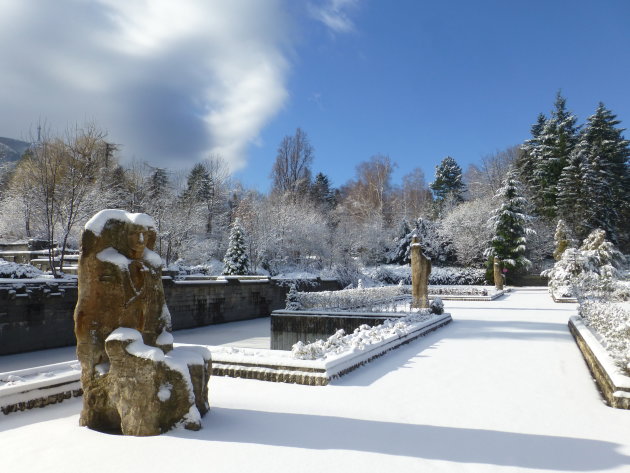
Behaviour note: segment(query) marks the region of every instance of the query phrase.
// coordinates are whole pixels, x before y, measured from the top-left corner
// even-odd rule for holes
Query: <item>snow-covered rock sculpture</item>
[[[428,286],[429,282],[429,278],[431,271],[431,259],[426,256],[423,252],[420,244],[416,235],[412,236],[411,251],[411,265],[412,287],[412,307],[419,308],[429,308]]]
[[[179,425],[197,431],[201,426],[201,416],[208,412],[207,387],[211,370],[210,352],[205,349],[173,348],[170,314],[166,305],[161,278],[161,258],[153,251],[156,235],[153,219],[145,214],[132,214],[119,210],[102,210],[87,222],[82,236],[79,269],[78,300],[74,315],[78,357],[82,369],[83,407],[80,424],[99,431],[120,431],[126,435],[157,435]]]

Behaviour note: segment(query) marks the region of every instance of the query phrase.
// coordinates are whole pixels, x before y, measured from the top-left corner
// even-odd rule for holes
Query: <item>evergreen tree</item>
[[[525,149],[529,155],[531,175],[524,175],[529,180],[533,203],[538,214],[551,219],[556,216],[557,204],[557,187],[562,171],[568,162],[569,156],[577,142],[578,130],[576,123],[576,117],[566,109],[566,100],[558,92],[555,104],[555,109],[550,117],[541,128],[541,116],[531,131],[537,134],[526,144]]]
[[[224,264],[223,275],[244,275],[249,273],[249,262],[246,250],[246,246],[243,231],[240,225],[239,219],[236,219],[232,226],[229,239],[229,245],[223,261]]]
[[[617,243],[620,221],[619,210],[628,205],[630,197],[630,172],[627,161],[630,156],[630,142],[622,136],[624,129],[615,127],[620,124],[613,113],[600,103],[594,115],[588,118],[586,127],[577,146],[576,151],[584,156],[583,193],[588,200],[587,211],[585,215],[584,230],[581,236],[585,236],[595,229],[600,228],[606,231],[608,237],[613,243]]]
[[[403,219],[401,223],[396,237],[394,241],[395,245],[388,259],[388,263],[401,265],[410,263],[410,248],[412,232],[407,220]]]
[[[588,202],[583,193],[583,186],[585,167],[585,159],[583,151],[574,150],[570,157],[566,167],[563,170],[559,179],[557,189],[557,215],[566,226],[569,231],[575,235],[583,235],[583,228],[584,216],[587,211]]]
[[[436,168],[435,180],[429,185],[434,194],[436,200],[439,205],[443,204],[449,198],[457,202],[462,202],[465,189],[465,185],[463,181],[463,176],[462,169],[452,157],[445,157],[442,161]]]
[[[526,235],[533,232],[526,227],[529,218],[525,212],[527,202],[521,195],[519,189],[520,185],[513,172],[509,172],[504,182],[504,186],[497,192],[495,197],[501,201],[500,207],[496,209],[493,216],[489,219],[494,235],[486,252],[491,264],[493,257],[498,257],[502,262],[503,267],[514,270],[524,269],[530,265],[529,260],[525,257],[527,240]]]
[[[164,168],[155,168],[149,179],[148,190],[149,196],[151,200],[159,200],[168,188],[169,184],[168,174]]]
[[[523,144],[522,149],[524,151],[517,160],[516,164],[522,181],[527,182],[533,174],[535,158],[538,148],[541,144],[541,138],[547,119],[543,113],[540,113],[537,118],[537,122],[532,125],[530,130],[532,138]]]
[[[187,187],[183,195],[185,199],[191,199],[198,202],[207,202],[211,197],[213,188],[211,178],[207,170],[203,164],[197,162],[193,167],[187,178]]]
[[[329,180],[327,176],[320,172],[316,176],[311,186],[311,191],[310,191],[312,200],[318,205],[326,209],[330,209],[334,208],[336,204],[335,193],[331,188]]]

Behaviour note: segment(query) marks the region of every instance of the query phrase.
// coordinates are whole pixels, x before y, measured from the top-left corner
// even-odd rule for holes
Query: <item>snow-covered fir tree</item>
[[[443,159],[441,163],[436,167],[435,180],[429,186],[433,192],[437,203],[440,204],[450,198],[457,202],[462,202],[464,193],[466,188],[463,179],[462,169],[453,158],[449,156]]]
[[[286,310],[301,310],[303,307],[300,301],[297,289],[295,284],[291,284],[288,292],[286,298]]]
[[[620,122],[613,113],[600,103],[594,115],[590,116],[571,157],[570,161],[558,185],[558,210],[563,216],[573,213],[574,218],[570,220],[572,231],[580,238],[585,238],[593,229],[600,228],[605,230],[609,239],[614,242],[618,242],[618,231],[622,225],[620,210],[627,206],[630,195],[630,173],[627,160],[630,155],[629,141],[622,136],[624,129],[616,127]]]
[[[411,238],[412,232],[407,219],[403,219],[398,230],[397,235],[394,240],[394,247],[390,252],[388,259],[389,263],[402,265],[409,263],[409,250],[411,242]]]
[[[229,246],[227,250],[223,262],[224,264],[223,275],[246,275],[249,271],[249,264],[243,232],[238,218],[236,219],[232,226],[229,239]]]
[[[527,178],[531,192],[533,202],[537,214],[552,219],[556,216],[557,204],[557,186],[562,172],[577,142],[578,130],[576,123],[576,118],[566,107],[566,99],[558,92],[555,104],[555,108],[550,117],[541,128],[541,116],[532,128],[533,138],[525,143],[523,147],[529,157],[523,163],[526,167],[521,169],[521,175]]]
[[[525,256],[527,248],[527,235],[533,232],[527,226],[530,217],[526,213],[527,202],[521,195],[519,190],[520,184],[516,178],[514,172],[510,171],[504,181],[504,185],[494,197],[500,201],[500,205],[489,220],[489,224],[493,231],[493,236],[486,254],[491,261],[495,256],[501,260],[504,268],[515,270],[526,268],[531,264]]]

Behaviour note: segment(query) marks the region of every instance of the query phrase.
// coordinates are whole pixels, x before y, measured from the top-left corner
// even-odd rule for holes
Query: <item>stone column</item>
[[[411,256],[412,293],[412,308],[429,308],[428,287],[429,276],[431,271],[431,260],[423,254],[422,249],[417,237],[413,236],[410,250]]]
[[[501,262],[497,256],[495,256],[493,264],[495,288],[498,290],[504,290],[504,280],[503,275],[501,269]]]

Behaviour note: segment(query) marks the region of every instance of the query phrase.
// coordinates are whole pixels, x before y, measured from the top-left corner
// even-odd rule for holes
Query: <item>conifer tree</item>
[[[336,205],[334,192],[331,188],[329,180],[327,176],[320,172],[316,176],[311,186],[311,195],[312,199],[316,204],[321,206],[326,209],[332,209]]]
[[[624,129],[615,127],[621,122],[601,102],[594,115],[588,118],[587,123],[558,183],[558,214],[567,220],[570,228],[579,239],[583,239],[595,229],[600,228],[606,231],[609,239],[614,242],[618,242],[618,232],[621,222],[619,213],[628,203],[630,196],[630,175],[627,160],[630,155],[629,142],[622,135]]]
[[[532,132],[537,134],[523,147],[528,152],[531,175],[525,175],[530,181],[533,203],[538,214],[551,219],[556,216],[557,204],[557,186],[562,172],[577,141],[578,129],[576,125],[576,118],[566,107],[566,100],[558,92],[555,104],[555,109],[548,120],[542,125],[540,115],[537,123],[532,128]]]
[[[246,246],[243,231],[240,225],[239,219],[236,219],[232,226],[229,239],[229,245],[223,261],[224,264],[223,275],[244,275],[249,273],[249,262],[246,250]]]
[[[521,195],[519,189],[520,185],[513,172],[509,172],[504,182],[504,184],[494,197],[500,200],[501,204],[495,211],[489,222],[493,230],[494,235],[486,252],[486,256],[491,260],[496,256],[500,259],[504,268],[515,270],[526,268],[531,264],[525,256],[527,240],[526,235],[533,231],[526,227],[530,217],[525,213],[527,202]]]
[[[410,248],[412,231],[407,220],[404,218],[400,225],[397,235],[394,242],[395,246],[391,253],[388,261],[389,263],[402,265],[410,263],[410,254],[409,250]]]
[[[457,202],[462,202],[465,189],[465,185],[463,181],[463,176],[462,169],[452,157],[448,156],[442,160],[442,161],[436,168],[435,180],[429,186],[433,192],[438,205],[444,203],[449,197]]]

